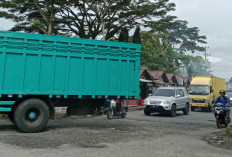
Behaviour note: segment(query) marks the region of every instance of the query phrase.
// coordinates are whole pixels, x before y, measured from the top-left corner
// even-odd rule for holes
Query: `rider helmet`
[[[221,90],[220,89],[219,94],[222,93],[224,93],[224,96],[226,92],[224,91],[226,90]]]

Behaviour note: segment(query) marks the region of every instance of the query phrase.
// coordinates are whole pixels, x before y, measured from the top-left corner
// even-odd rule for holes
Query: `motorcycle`
[[[215,113],[216,123],[218,128],[221,128],[223,124],[224,125],[225,125],[226,128],[231,121],[231,120],[230,116],[227,124],[225,119],[226,117],[225,107],[227,107],[223,104],[219,103],[214,106]]]
[[[126,118],[127,110],[128,112],[128,107],[124,102],[119,100],[115,101],[116,100],[112,100],[108,102],[109,106],[107,109],[107,118],[110,119],[114,119],[112,118],[117,117]]]

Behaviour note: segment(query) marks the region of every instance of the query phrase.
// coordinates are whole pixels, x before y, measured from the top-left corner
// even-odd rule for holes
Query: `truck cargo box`
[[[102,96],[106,98],[111,96],[129,98],[138,98],[140,93],[139,86],[140,54],[140,45],[134,44],[106,41],[102,41],[76,38],[53,36],[33,34],[9,32],[5,31],[0,31],[0,96],[5,95],[17,95],[21,97],[24,95],[48,95],[51,97],[59,95],[65,98],[72,96],[76,96],[79,98],[86,96],[90,96],[94,98],[97,96]]]

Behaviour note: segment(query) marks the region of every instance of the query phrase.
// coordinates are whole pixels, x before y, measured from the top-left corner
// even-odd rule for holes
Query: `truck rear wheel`
[[[49,109],[46,103],[43,101],[39,99],[29,99],[24,101],[15,109],[14,114],[14,121],[17,128],[26,133],[31,133],[38,132],[43,130],[47,124],[49,119]]]

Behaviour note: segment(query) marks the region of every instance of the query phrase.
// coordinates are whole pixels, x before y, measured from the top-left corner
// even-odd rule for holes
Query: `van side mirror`
[[[149,96],[152,96],[151,92],[150,94],[149,92]]]

